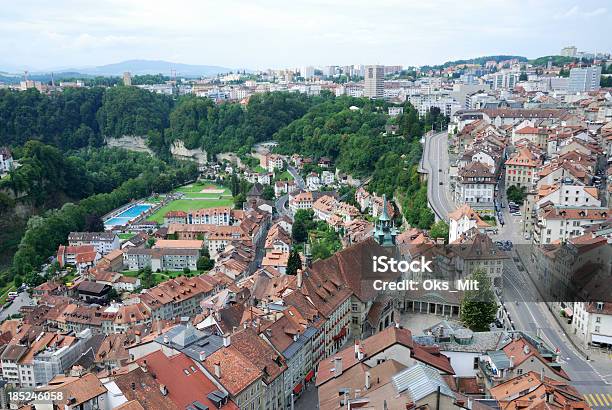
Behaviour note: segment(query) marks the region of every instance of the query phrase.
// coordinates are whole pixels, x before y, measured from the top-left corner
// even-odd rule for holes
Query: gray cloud
[[[583,50],[605,50],[611,48],[608,39],[612,37],[612,19],[607,9],[597,0],[572,1],[566,0],[432,0],[428,1],[412,0],[304,0],[297,2],[282,0],[176,0],[172,2],[157,0],[142,1],[128,0],[57,0],[53,2],[22,0],[0,14],[0,67],[41,69],[98,65],[136,58],[173,60],[187,63],[256,68],[355,63],[426,64],[486,54],[520,54],[532,57],[556,53],[562,46],[574,44]]]

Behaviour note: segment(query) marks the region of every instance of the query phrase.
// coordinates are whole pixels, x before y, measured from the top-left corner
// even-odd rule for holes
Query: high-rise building
[[[382,99],[384,96],[384,66],[380,65],[369,65],[365,67],[365,77],[364,96],[373,99]]]
[[[568,46],[566,47],[565,47],[561,50],[560,55],[566,57],[576,57],[577,53],[577,48],[574,46]]]
[[[520,76],[520,72],[516,71],[508,71],[504,70],[496,73],[492,76],[492,85],[494,90],[507,89],[513,89],[519,80]]]
[[[573,93],[594,91],[599,90],[601,77],[601,66],[590,66],[588,67],[571,68],[570,73],[568,89],[568,92]]]
[[[312,79],[314,76],[315,72],[315,68],[311,66],[305,66],[307,67],[302,67],[300,70],[301,77],[302,77],[305,79]]]
[[[123,75],[123,84],[126,86],[131,86],[132,84],[132,80],[131,73],[129,72],[124,72]]]

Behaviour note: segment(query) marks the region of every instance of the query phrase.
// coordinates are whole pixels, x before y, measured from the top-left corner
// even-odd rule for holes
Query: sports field
[[[177,188],[173,192],[180,192],[184,194],[184,198],[175,200],[167,204],[148,217],[147,220],[163,223],[163,219],[165,214],[170,211],[188,211],[207,208],[226,206],[233,207],[233,202],[231,194],[228,189],[218,185],[207,182],[197,182],[192,184]]]

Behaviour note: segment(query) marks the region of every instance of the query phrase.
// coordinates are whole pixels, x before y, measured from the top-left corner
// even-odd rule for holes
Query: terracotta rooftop
[[[211,393],[218,390],[217,386],[201,371],[189,357],[182,353],[171,356],[167,356],[160,349],[137,360],[138,365],[146,368],[149,373],[153,375],[157,381],[167,389],[167,396],[175,405],[179,409],[185,409],[192,405],[195,401],[199,401],[210,409],[218,408],[215,405],[207,396]],[[238,406],[231,400],[220,409],[229,410],[238,410]]]
[[[215,366],[218,365],[220,370],[220,377],[215,377],[228,391],[232,395],[238,395],[245,389],[262,377],[264,374],[233,346],[221,348],[205,359],[204,365],[211,375],[215,375]]]

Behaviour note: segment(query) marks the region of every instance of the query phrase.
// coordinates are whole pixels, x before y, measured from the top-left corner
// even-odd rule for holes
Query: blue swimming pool
[[[120,225],[124,225],[136,218],[149,209],[154,205],[148,204],[137,204],[125,210],[116,216],[105,221],[104,223],[106,227],[111,227]]]

